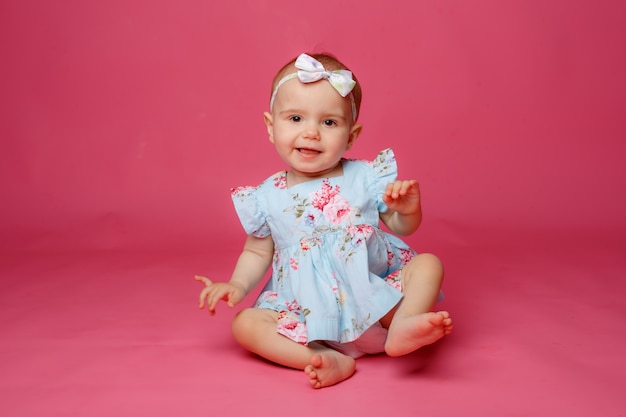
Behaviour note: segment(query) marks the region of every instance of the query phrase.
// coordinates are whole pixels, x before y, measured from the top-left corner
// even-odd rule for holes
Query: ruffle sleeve
[[[374,160],[369,164],[373,170],[374,179],[373,182],[374,191],[379,212],[386,212],[388,208],[386,204],[383,202],[382,197],[388,184],[396,181],[398,173],[396,159],[392,149],[388,148],[380,152]]]
[[[246,234],[261,238],[269,236],[271,231],[266,220],[266,215],[259,200],[258,188],[249,186],[244,186],[231,189],[231,195],[237,214]]]

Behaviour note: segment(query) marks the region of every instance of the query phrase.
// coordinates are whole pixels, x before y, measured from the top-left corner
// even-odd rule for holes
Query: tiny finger
[[[402,184],[400,192],[403,195],[407,193],[412,187],[413,186],[413,182],[411,181],[403,181]]]
[[[388,196],[392,196],[391,195],[393,191],[394,184],[392,183],[388,183],[390,184],[387,184],[384,194],[384,195]]]
[[[208,286],[212,284],[212,281],[209,279],[203,276],[196,275],[194,278],[195,280],[203,283]]]
[[[208,286],[204,288],[203,289],[200,294],[199,299],[199,308],[203,308],[205,304],[205,300],[206,300],[208,296],[210,291],[212,290]]]
[[[393,183],[392,190],[392,194],[391,194],[393,198],[398,198],[401,194],[403,187],[403,182],[399,181],[395,181],[397,182]]]

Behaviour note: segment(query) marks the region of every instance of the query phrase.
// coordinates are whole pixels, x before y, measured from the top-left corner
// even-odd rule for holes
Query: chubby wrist
[[[397,221],[404,223],[408,222],[412,223],[416,221],[420,222],[422,215],[421,209],[419,206],[418,208],[410,211],[405,212],[395,211],[394,216]]]
[[[419,217],[421,216],[421,208],[422,207],[418,206],[417,207],[406,211],[407,212],[395,211],[395,213],[399,216],[410,218]]]
[[[248,292],[247,286],[241,282],[240,281],[232,280],[228,283],[241,289],[246,296]]]

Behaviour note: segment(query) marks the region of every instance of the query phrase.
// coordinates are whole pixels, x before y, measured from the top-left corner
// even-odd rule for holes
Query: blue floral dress
[[[379,213],[388,209],[381,199],[387,184],[396,180],[397,167],[393,151],[389,148],[379,153],[374,161],[342,160],[343,176],[314,180],[287,187],[285,170],[275,174],[256,187],[239,187],[232,190],[233,201],[243,227],[247,234],[259,237],[272,236],[275,249],[272,266],[272,275],[256,302],[255,307],[276,310],[279,314],[277,332],[299,343],[305,344],[316,340],[346,343],[355,340],[393,308],[402,298],[399,280],[399,270],[416,254],[401,239],[380,230]]]

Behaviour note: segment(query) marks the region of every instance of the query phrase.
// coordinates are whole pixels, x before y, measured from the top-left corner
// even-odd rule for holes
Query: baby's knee
[[[440,282],[443,280],[444,270],[441,260],[435,255],[428,253],[423,253],[414,257],[403,269],[403,275],[410,275],[417,273],[424,278],[426,278]]]
[[[254,324],[252,308],[247,308],[237,313],[233,319],[231,326],[232,331],[235,336],[249,333]]]
[[[424,266],[424,267],[434,271],[443,271],[443,265],[440,259],[436,255],[429,253],[423,253],[416,256],[417,261]]]
[[[237,341],[242,344],[246,344],[246,341],[251,338],[267,325],[275,325],[277,319],[274,317],[277,313],[270,310],[255,308],[247,308],[237,313],[234,318],[231,325],[232,333]]]

